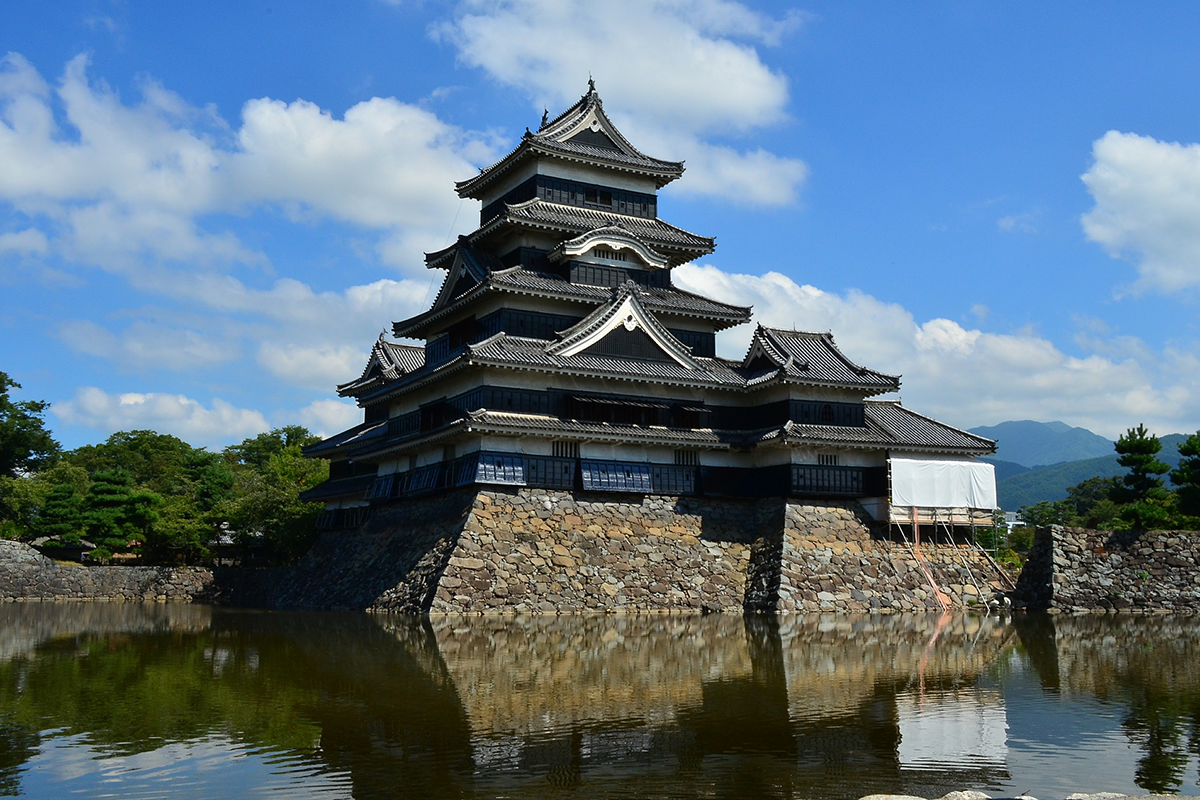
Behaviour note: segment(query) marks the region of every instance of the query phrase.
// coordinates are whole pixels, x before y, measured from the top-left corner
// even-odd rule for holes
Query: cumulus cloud
[[[1093,144],[1093,164],[1081,178],[1096,203],[1081,219],[1087,237],[1105,247],[1111,256],[1129,259],[1135,264],[1140,278],[1131,286],[1134,292],[1154,291],[1166,293],[1200,286],[1200,144],[1165,142],[1137,134],[1110,131]]]
[[[773,273],[760,276],[727,273],[714,266],[688,265],[674,269],[675,282],[683,288],[755,307],[755,317],[766,326],[833,332],[840,349],[855,362],[889,373],[903,375],[902,396],[905,405],[954,425],[972,427],[1005,419],[1063,420],[1115,438],[1135,419],[1162,433],[1196,429],[1195,409],[1200,406],[1200,382],[1196,378],[1200,354],[1176,346],[1157,353],[1130,337],[1103,336],[1093,327],[1079,339],[1082,354],[1067,354],[1047,340],[1029,332],[996,333],[965,327],[954,320],[939,318],[918,322],[908,310],[854,290],[838,296]],[[719,346],[723,356],[741,358],[752,332],[749,325],[721,334]]]
[[[271,429],[264,416],[256,410],[238,408],[218,398],[208,407],[186,396],[160,393],[132,393],[110,394],[96,387],[82,387],[71,400],[54,403],[50,411],[64,423],[94,428],[103,431],[149,429],[174,435],[196,446],[221,446]]]
[[[159,370],[185,371],[211,367],[231,360],[237,356],[237,348],[211,331],[206,333],[137,321],[119,333],[114,333],[99,324],[85,320],[75,320],[63,323],[60,334],[62,341],[75,351],[112,360],[126,367]]]
[[[497,3],[469,0],[460,6],[453,20],[433,28],[434,37],[455,45],[461,62],[484,69],[496,79],[525,90],[539,108],[562,109],[578,99],[586,76],[594,73],[613,119],[642,148],[663,158],[688,160],[689,180],[680,192],[729,194],[728,176],[753,175],[757,182],[744,181],[740,199],[763,204],[791,203],[808,172],[801,160],[756,150],[744,151],[710,141],[713,136],[733,136],[787,120],[788,78],[764,64],[755,46],[777,46],[787,32],[803,22],[804,16],[794,11],[778,19],[728,0],[617,0],[605,4],[551,0],[507,0]]]
[[[321,436],[329,436],[362,422],[363,412],[354,403],[331,399],[324,399],[313,402],[299,411],[298,416],[301,424]]]
[[[291,384],[321,390],[329,390],[336,385],[357,377],[367,360],[367,352],[363,347],[322,345],[305,346],[288,343],[266,342],[259,348],[258,361],[267,371]]]
[[[49,249],[47,237],[39,230],[31,228],[20,231],[0,234],[0,257],[9,254],[13,254],[29,256],[38,255],[45,255]]]
[[[422,108],[390,98],[373,98],[350,107],[340,119],[307,101],[283,102],[267,98],[247,101],[236,130],[209,108],[195,108],[171,91],[149,80],[142,83],[139,102],[128,103],[102,81],[89,80],[86,55],[69,61],[55,90],[24,57],[11,53],[0,61],[0,159],[7,165],[0,173],[0,198],[37,224],[43,236],[62,239],[64,252],[75,261],[123,271],[143,261],[186,264],[191,268],[265,263],[265,257],[220,226],[218,215],[274,205],[294,219],[329,219],[377,233],[380,253],[404,267],[415,267],[421,251],[440,246],[459,202],[452,192],[453,181],[474,173],[476,162],[489,159],[493,153],[485,138],[447,124]]]

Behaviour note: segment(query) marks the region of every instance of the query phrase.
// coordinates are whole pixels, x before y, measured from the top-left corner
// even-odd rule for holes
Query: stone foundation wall
[[[29,546],[12,541],[0,540],[0,601],[57,600],[94,600],[114,602],[131,601],[189,602],[206,597],[211,591],[214,578],[213,571],[202,567],[161,567],[64,565],[44,556]]]
[[[931,579],[953,606],[970,606],[987,602],[1006,589],[994,565],[979,550],[948,540],[946,533],[926,539],[918,551],[901,542],[873,535],[870,521],[858,506],[816,506],[788,504],[784,512],[782,545],[780,552],[778,611],[848,611],[857,612],[941,610]]]
[[[499,610],[551,612],[590,610],[675,610],[742,611],[751,554],[761,503],[650,496],[614,503],[612,498],[538,489],[515,491],[480,491],[434,595],[431,611],[453,613]]]
[[[1167,531],[1137,532],[1112,532],[1050,526],[1037,531],[1014,597],[1016,605],[1034,610],[1093,611],[1152,610],[1200,612],[1200,532]]]
[[[880,534],[856,504],[805,505],[779,499],[747,500],[678,497],[593,495],[540,489],[464,490],[378,509],[360,530],[324,534],[297,566],[284,569],[217,569],[60,566],[26,548],[20,558],[0,554],[0,596],[198,600],[225,605],[444,614],[669,611],[923,612],[942,608],[929,581],[931,577],[954,606],[987,602],[1002,587],[998,573],[976,549],[928,539],[919,553]]]

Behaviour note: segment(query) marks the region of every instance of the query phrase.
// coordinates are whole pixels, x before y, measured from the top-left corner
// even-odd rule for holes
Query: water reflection
[[[1018,618],[1010,624],[992,617],[564,617],[415,619],[347,614],[243,612],[188,606],[46,605],[0,606],[0,793],[53,796],[105,787],[126,796],[162,796],[166,784],[185,794],[231,795],[269,789],[280,796],[544,797],[572,793],[592,797],[856,797],[879,791],[936,796],[957,788],[1040,790],[1046,796],[1078,790],[1191,791],[1200,744],[1200,622],[1194,619]],[[1064,765],[1080,753],[1105,756],[1084,786]]]

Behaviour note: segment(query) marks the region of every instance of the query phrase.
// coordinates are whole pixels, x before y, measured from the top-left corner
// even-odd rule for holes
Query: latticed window
[[[578,442],[562,441],[554,441],[552,444],[552,453],[554,457],[563,458],[578,458],[580,455],[580,446]]]
[[[839,466],[839,458],[838,454],[818,454],[818,464],[822,466]]]
[[[674,464],[682,466],[699,466],[699,455],[697,451],[687,450],[676,450],[674,453]]]

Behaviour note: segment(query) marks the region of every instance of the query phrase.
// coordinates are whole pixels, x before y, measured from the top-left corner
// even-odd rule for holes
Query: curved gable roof
[[[593,82],[589,81],[589,89],[579,101],[552,120],[544,121],[536,133],[527,130],[519,144],[498,162],[481,170],[477,176],[455,184],[460,197],[475,197],[496,179],[526,159],[540,155],[593,164],[652,177],[660,188],[681,176],[684,170],[683,162],[667,161],[646,155],[632,145],[607,116]]]
[[[340,396],[355,396],[383,384],[397,379],[403,375],[419,370],[424,364],[425,353],[422,347],[409,345],[388,341],[384,331],[373,346],[367,364],[359,378],[340,385],[336,389]]]
[[[619,328],[630,331],[641,329],[660,350],[685,369],[702,370],[701,366],[691,354],[691,349],[674,337],[640,302],[638,285],[628,280],[615,293],[612,300],[607,306],[601,307],[570,329],[562,333],[559,341],[547,348],[549,354],[561,357],[569,357],[583,353]]]
[[[799,332],[768,328],[759,324],[742,364],[744,370],[755,373],[750,380],[764,380],[776,377],[797,382],[827,384],[864,389],[872,393],[881,393],[898,390],[901,378],[863,367],[850,360],[837,347],[830,333]],[[775,366],[765,374],[752,368],[762,358]]]

